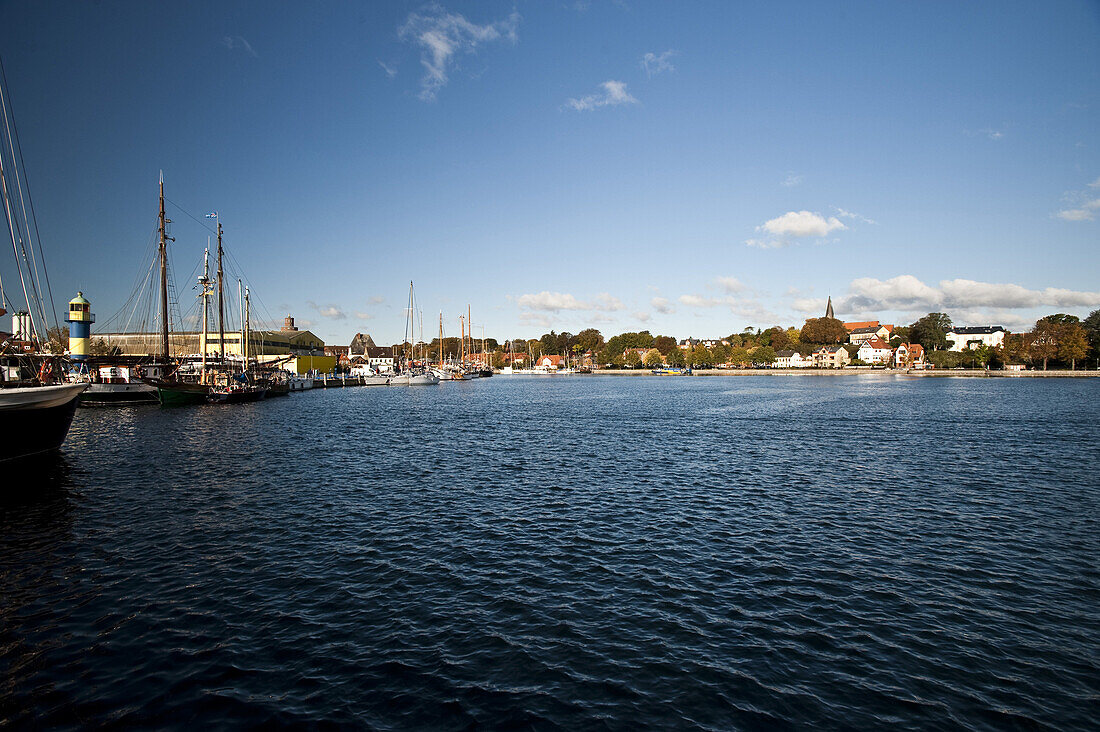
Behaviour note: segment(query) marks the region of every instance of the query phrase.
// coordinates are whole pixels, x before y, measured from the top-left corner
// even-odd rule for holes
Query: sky
[[[1100,9],[1097,2],[848,2],[447,1],[436,3],[103,2],[0,2],[0,47],[57,308],[81,289],[101,324],[115,323],[148,265],[156,222],[158,176],[163,171],[172,227],[171,260],[182,312],[192,312],[194,278],[217,210],[235,268],[252,289],[256,318],[278,323],[289,313],[328,343],[345,344],[359,331],[384,344],[402,340],[410,280],[429,336],[436,333],[441,311],[447,335],[458,335],[459,315],[471,308],[475,334],[502,339],[596,327],[607,337],[628,330],[702,339],[820,317],[830,296],[838,318],[905,324],[930,311],[944,311],[958,324],[1025,328],[1043,314],[1065,312],[1084,316],[1100,306]],[[13,264],[10,254],[0,260],[6,289]]]

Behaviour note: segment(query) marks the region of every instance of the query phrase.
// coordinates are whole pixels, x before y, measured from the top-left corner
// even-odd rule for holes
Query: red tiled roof
[[[880,325],[879,321],[862,321],[858,322],[844,323],[845,328],[850,332],[858,328],[877,327]]]

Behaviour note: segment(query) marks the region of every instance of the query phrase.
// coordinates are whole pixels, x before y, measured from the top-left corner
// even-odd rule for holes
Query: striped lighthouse
[[[70,300],[68,321],[70,325],[69,343],[70,357],[75,361],[84,361],[88,354],[88,342],[90,334],[90,325],[95,322],[95,317],[90,311],[90,302],[84,298],[82,292],[78,292],[76,297]]]

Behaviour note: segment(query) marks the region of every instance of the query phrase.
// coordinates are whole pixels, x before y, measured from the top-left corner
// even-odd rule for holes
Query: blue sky
[[[458,332],[458,316],[470,303],[476,330],[501,339],[596,326],[607,336],[630,329],[705,338],[819,316],[831,294],[839,317],[907,323],[929,310],[944,310],[959,323],[1022,326],[1049,312],[1087,313],[1100,306],[1100,9],[1097,3],[848,3],[486,2],[471,3],[1,3],[0,42],[56,300],[83,289],[102,323],[123,305],[140,273],[155,224],[157,176],[163,169],[175,237],[172,259],[182,297],[206,244],[205,212],[219,210],[229,247],[266,315],[292,314],[328,342],[346,343],[355,332],[370,332],[380,343],[400,340],[410,279],[431,332],[442,309],[449,334]]]

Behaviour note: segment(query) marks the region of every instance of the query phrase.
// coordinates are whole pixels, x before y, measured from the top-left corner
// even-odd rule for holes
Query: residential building
[[[775,368],[805,368],[812,367],[814,360],[812,356],[802,356],[799,351],[789,350],[782,350],[776,352],[777,359],[773,366]]]
[[[544,355],[536,361],[535,367],[539,369],[554,370],[560,369],[562,365],[562,357],[558,355]]]
[[[907,343],[903,343],[894,350],[892,360],[892,365],[896,368],[910,368],[921,369],[925,367],[924,348],[919,344]]]
[[[865,363],[874,364],[887,364],[891,361],[892,349],[889,344],[880,338],[876,337],[862,344],[857,352],[857,358]]]
[[[856,345],[861,345],[876,338],[886,341],[889,340],[893,327],[892,325],[880,325],[865,326],[853,329],[849,331],[849,343]]]
[[[988,347],[995,348],[1003,346],[1004,341],[1007,331],[1001,326],[976,326],[972,327],[955,327],[945,334],[950,344],[948,350],[953,351],[962,351],[968,348],[976,348],[983,345]]]
[[[700,343],[700,339],[690,338],[680,340],[678,345],[680,349],[685,350],[690,350]]]
[[[824,346],[813,353],[814,366],[818,368],[842,368],[850,363],[851,359],[845,346],[836,345],[838,346]]]

